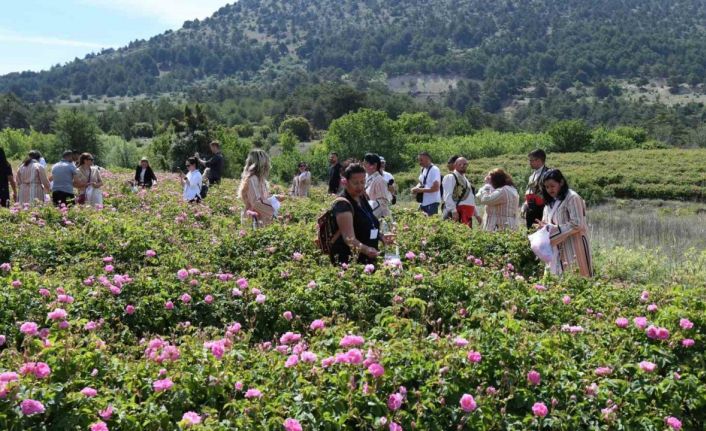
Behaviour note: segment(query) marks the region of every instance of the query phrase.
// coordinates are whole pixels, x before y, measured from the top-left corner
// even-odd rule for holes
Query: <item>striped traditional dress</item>
[[[551,243],[554,249],[554,259],[548,266],[549,270],[556,275],[573,271],[585,277],[593,277],[592,259],[588,237],[588,227],[586,221],[586,209],[584,200],[573,190],[569,190],[565,198],[560,201],[555,201],[550,205],[544,207],[543,221],[551,226]]]
[[[44,203],[45,187],[47,191],[51,188],[44,169],[37,160],[33,160],[27,165],[21,165],[18,169],[16,177],[18,185],[18,201],[20,205],[33,204],[38,200],[40,203]]]
[[[379,172],[375,172],[371,175],[366,176],[366,192],[370,206],[373,208],[373,214],[378,218],[386,217],[390,216],[390,202],[391,198],[387,183],[383,177]]]
[[[486,184],[476,193],[476,203],[480,205],[485,205],[485,214],[483,218],[482,229],[487,231],[514,230],[518,229],[519,195],[516,189],[512,186],[504,186],[496,190],[491,185]]]

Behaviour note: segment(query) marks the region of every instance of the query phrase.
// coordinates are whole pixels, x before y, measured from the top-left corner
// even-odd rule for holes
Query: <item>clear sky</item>
[[[175,30],[181,27],[184,21],[211,16],[217,9],[235,0],[0,0],[0,74],[29,70],[37,71],[47,69],[56,64],[63,64],[76,58],[83,58],[86,54],[99,51],[103,48],[117,48],[137,39],[147,39],[170,29]]]

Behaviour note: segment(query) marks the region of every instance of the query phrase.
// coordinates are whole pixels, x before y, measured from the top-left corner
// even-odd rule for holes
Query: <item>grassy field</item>
[[[596,204],[607,198],[683,200],[702,202],[706,200],[706,149],[681,149],[643,150],[635,150],[589,153],[574,153],[552,154],[548,155],[547,166],[560,168],[568,179],[570,186],[578,192],[589,204]],[[519,189],[523,189],[530,172],[524,155],[505,155],[499,157],[471,160],[469,167],[469,176],[477,188],[480,186],[486,173],[495,167],[502,167],[511,173]],[[395,175],[402,190],[410,188],[417,182],[418,170]],[[442,175],[446,173],[445,161],[436,161],[442,171]]]

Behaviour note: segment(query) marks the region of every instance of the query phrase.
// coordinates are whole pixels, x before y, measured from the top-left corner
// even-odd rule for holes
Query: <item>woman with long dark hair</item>
[[[10,195],[9,191],[11,186],[13,192],[12,196],[15,201],[17,200],[17,188],[15,180],[13,176],[12,169],[7,159],[3,148],[0,146],[0,207],[10,207]]]
[[[16,177],[19,190],[18,197],[18,202],[23,205],[27,205],[37,202],[44,203],[45,194],[51,194],[51,186],[47,178],[46,172],[39,162],[41,155],[40,151],[32,150],[19,168]]]
[[[552,274],[558,275],[572,271],[576,272],[585,277],[593,277],[592,259],[588,237],[588,227],[586,221],[586,208],[584,200],[575,192],[569,188],[568,183],[559,169],[550,169],[542,176],[542,197],[546,204],[544,210],[542,221],[537,220],[541,228],[548,228],[554,253],[553,259],[548,268]]]

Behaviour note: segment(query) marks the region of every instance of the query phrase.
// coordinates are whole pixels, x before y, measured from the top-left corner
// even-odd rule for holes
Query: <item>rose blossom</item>
[[[671,428],[675,430],[681,430],[682,426],[682,424],[680,420],[675,417],[671,416],[665,418],[665,423]]]
[[[530,384],[535,385],[539,385],[541,381],[541,377],[540,373],[534,370],[531,370],[527,375],[527,379]]]
[[[287,418],[284,422],[283,424],[285,431],[302,431],[302,427],[300,423],[295,419],[291,418]]]
[[[184,413],[182,417],[182,421],[184,422],[187,427],[194,425],[200,424],[202,420],[201,416],[196,413],[192,411],[187,411],[189,412]]]
[[[20,406],[23,415],[28,416],[45,412],[45,407],[41,402],[31,399],[26,399],[21,402]]]
[[[545,417],[548,413],[548,409],[547,407],[544,403],[538,402],[532,406],[532,411],[535,416],[540,417]]]
[[[653,372],[656,368],[656,364],[648,361],[640,361],[639,366],[643,371],[648,372]]]
[[[463,411],[467,412],[471,412],[475,410],[477,407],[476,401],[474,399],[472,395],[468,394],[463,394],[461,398],[459,403]]]

